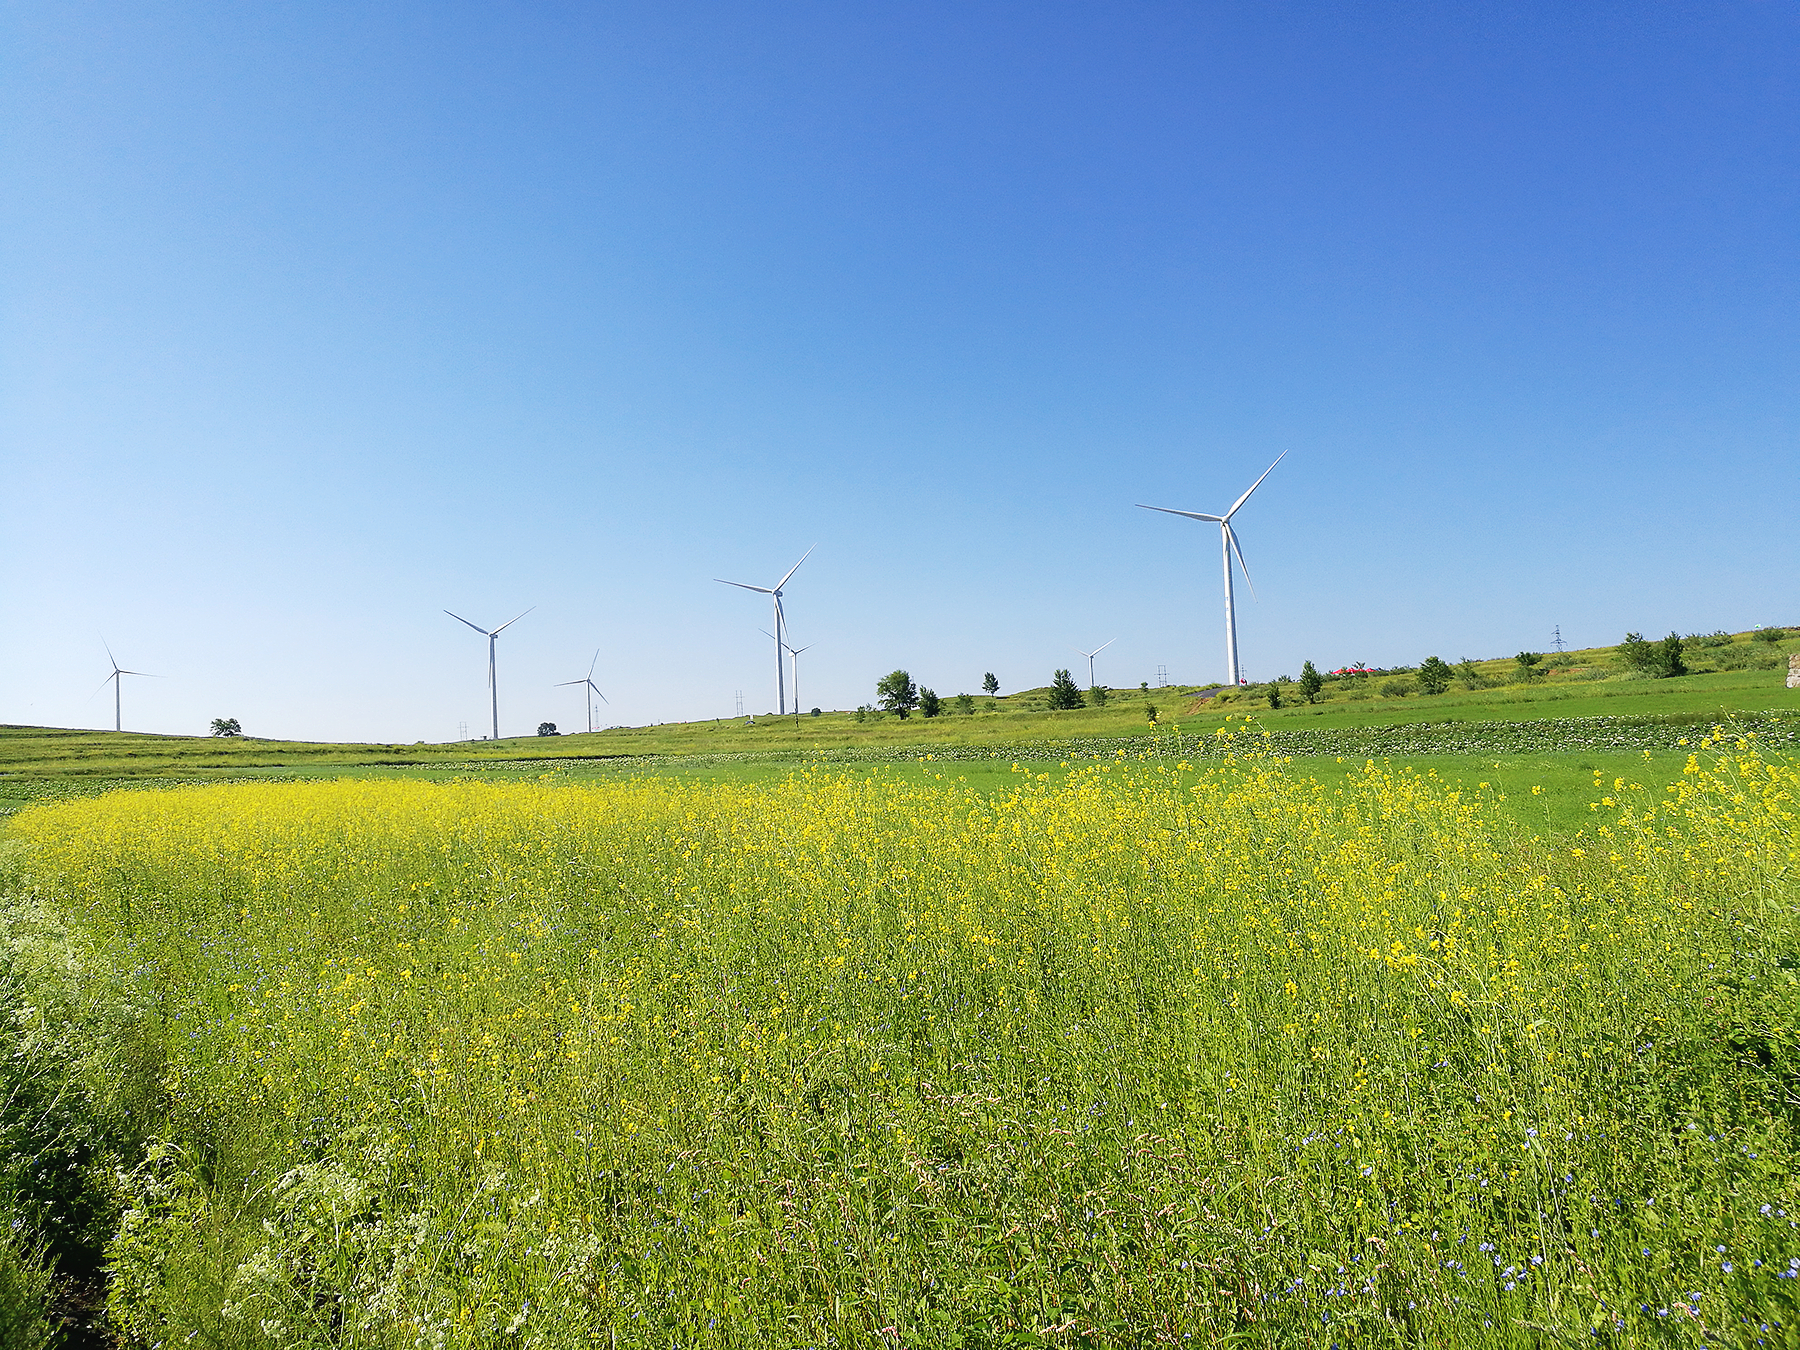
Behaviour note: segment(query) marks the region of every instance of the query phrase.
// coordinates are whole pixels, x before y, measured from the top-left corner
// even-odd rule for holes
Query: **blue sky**
[[[1132,504],[1220,510],[1283,450],[1289,456],[1237,519],[1258,597],[1239,596],[1245,672],[1490,655],[1646,633],[1795,622],[1797,256],[1800,17],[1792,4],[591,4],[111,5],[15,0],[0,31],[5,193],[0,205],[1,722],[109,726],[104,637],[128,668],[127,726],[188,733],[229,714],[255,735],[441,741],[485,723],[484,643],[441,610],[493,624],[536,605],[500,642],[502,733],[582,723],[578,679],[597,647],[607,722],[644,723],[765,710],[774,699],[762,601],[710,578],[770,582],[816,542],[788,595],[807,705],[854,707],[897,665],[940,692],[1035,685],[1103,640],[1102,681],[1215,680],[1224,670],[1216,532]]]

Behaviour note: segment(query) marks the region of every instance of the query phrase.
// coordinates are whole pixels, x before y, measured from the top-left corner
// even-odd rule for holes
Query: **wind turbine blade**
[[[592,685],[590,680],[589,686],[597,696],[599,696],[604,703],[610,703],[606,697],[603,692],[599,690],[597,686]]]
[[[809,643],[807,647],[797,648],[787,647],[790,654],[796,656],[804,651],[809,650],[811,645],[817,645]]]
[[[578,685],[587,683],[587,681],[578,679],[573,681],[557,682],[553,687],[564,687],[572,685]]]
[[[766,588],[745,583],[740,583],[723,579],[714,578],[715,582],[731,585],[765,594],[773,594],[772,588]]]
[[[1203,522],[1220,523],[1223,518],[1219,516],[1139,504],[1135,504],[1141,509],[1149,509],[1176,515]]]
[[[113,667],[115,671],[119,669],[117,665],[116,658],[110,650],[110,647],[103,638],[103,646],[107,651],[110,663]]]
[[[1273,470],[1285,456],[1287,452],[1283,451],[1269,467],[1233,505],[1225,514],[1224,519],[1228,520],[1244,503],[1260,484]]]
[[[535,609],[535,605],[511,619],[492,632],[491,636],[495,636],[513,623],[524,617]]]
[[[106,683],[112,682],[116,678],[117,670],[115,673],[104,678],[101,683],[89,696],[90,699],[103,690]]]
[[[1114,639],[1110,639],[1105,643],[1104,643],[1092,653],[1089,655],[1096,655],[1101,651],[1102,651],[1114,641],[1116,641],[1116,636]]]
[[[1256,599],[1256,592],[1238,543],[1235,533],[1227,523],[1223,527],[1226,533],[1232,552],[1236,555],[1238,563],[1250,588],[1252,596]]]
[[[588,677],[590,681],[593,671],[596,666],[600,649],[597,648],[589,668]]]
[[[485,636],[491,636],[487,631],[446,609],[444,612],[454,618],[468,626]]]
[[[774,589],[778,591],[784,586],[798,568],[817,547],[816,543],[803,554],[801,559],[795,563],[777,584]]]

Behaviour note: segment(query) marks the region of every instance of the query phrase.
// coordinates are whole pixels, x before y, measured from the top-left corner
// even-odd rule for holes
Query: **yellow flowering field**
[[[114,989],[155,1086],[141,1161],[122,1172],[109,1301],[116,1326],[146,1346],[921,1346],[1796,1344],[1800,1010],[1798,774],[1742,742],[1708,747],[1674,786],[1597,783],[1594,827],[1576,841],[1529,839],[1436,779],[1374,766],[1322,785],[1254,752],[1189,766],[1118,758],[983,796],[931,767],[869,779],[806,771],[777,786],[340,781],[124,793],[27,809],[15,820],[30,888],[78,934],[88,977]]]

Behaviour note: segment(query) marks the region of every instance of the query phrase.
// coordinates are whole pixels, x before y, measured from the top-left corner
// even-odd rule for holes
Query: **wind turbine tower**
[[[807,647],[795,648],[784,643],[784,648],[789,655],[791,667],[794,715],[798,718],[802,710],[798,672],[798,656],[803,652],[810,649],[811,643]],[[767,630],[760,630],[767,636],[771,636]]]
[[[585,685],[587,692],[585,700],[587,713],[588,733],[594,732],[594,719],[593,696],[598,695],[602,702],[609,702],[591,679],[597,660],[600,649],[597,649],[586,676],[582,679],[558,683],[557,687],[566,687],[572,685]]]
[[[1203,522],[1216,523],[1220,526],[1223,558],[1225,632],[1228,679],[1234,687],[1242,682],[1235,622],[1232,558],[1234,553],[1254,596],[1254,589],[1230,520],[1285,455],[1285,451],[1222,516],[1138,504],[1140,508],[1156,510]]]
[[[492,739],[499,740],[496,664],[496,643],[500,633],[533,610],[533,606],[490,632],[446,609],[445,613],[487,637],[489,646],[488,674],[487,679],[492,701]]]
[[[143,672],[130,671],[119,667],[108,645],[103,642],[113,668],[112,673],[102,682],[101,689],[107,681],[115,684],[115,731],[122,731],[122,704],[120,690],[123,676],[155,677]]]
[[[1077,650],[1088,659],[1090,668],[1090,688],[1096,687],[1094,665],[1094,658],[1117,638],[1109,640],[1091,652]]]
[[[786,712],[785,679],[783,653],[785,646],[785,619],[782,603],[783,588],[794,573],[816,547],[816,543],[796,562],[773,588],[764,587],[715,578],[715,581],[768,595],[773,599],[774,617],[775,665],[777,693],[777,713]]]

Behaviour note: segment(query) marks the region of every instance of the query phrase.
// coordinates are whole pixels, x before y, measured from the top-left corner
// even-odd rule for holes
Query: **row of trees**
[[[926,718],[940,716],[948,706],[958,713],[967,714],[974,712],[974,697],[964,692],[947,701],[931,689],[918,685],[907,670],[896,669],[878,681],[876,707],[904,719],[916,710]],[[1054,672],[1048,698],[1049,707],[1056,710],[1105,705],[1109,691],[1098,685],[1084,695],[1067,669],[1059,669]],[[999,683],[992,671],[983,675],[982,690],[991,697],[999,693]],[[858,714],[865,714],[870,709],[864,708]]]

